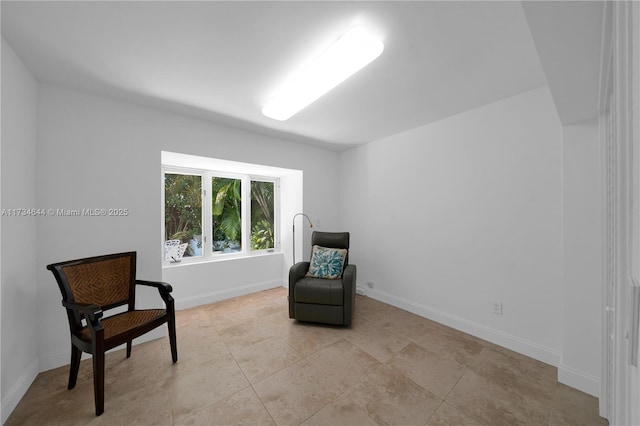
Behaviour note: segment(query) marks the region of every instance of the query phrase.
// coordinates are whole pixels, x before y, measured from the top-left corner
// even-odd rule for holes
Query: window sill
[[[279,255],[282,255],[282,251],[275,251],[271,252],[262,252],[254,254],[232,254],[211,256],[207,258],[189,259],[184,259],[180,262],[176,262],[172,263],[168,262],[163,262],[162,268],[174,268],[195,265],[200,265],[210,263],[214,263],[234,261],[244,260],[262,257],[267,257]]]

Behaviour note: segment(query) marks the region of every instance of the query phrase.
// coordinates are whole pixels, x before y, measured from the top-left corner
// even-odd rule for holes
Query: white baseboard
[[[598,398],[600,397],[600,383],[599,379],[585,372],[560,364],[558,367],[558,381],[566,385],[591,395]]]
[[[198,306],[253,293],[274,288],[282,287],[282,280],[272,280],[238,287],[231,288],[184,298],[176,299],[175,304],[176,309],[179,310],[186,309]]]
[[[367,289],[368,296],[426,318],[514,351],[543,362],[555,366],[559,365],[560,358],[560,353],[550,348],[538,344],[460,317],[426,306],[417,303],[385,292],[373,289]]]
[[[39,360],[36,358],[29,366],[19,379],[15,385],[11,387],[4,398],[3,397],[1,403],[2,409],[2,423],[3,425],[14,410],[35,379],[38,373]]]
[[[598,378],[584,372],[562,364],[561,359],[561,354],[557,351],[495,329],[419,304],[378,290],[368,289],[367,294],[368,296],[461,331],[538,360],[557,367],[558,371],[558,382],[562,383],[596,397],[600,396],[600,382]]]

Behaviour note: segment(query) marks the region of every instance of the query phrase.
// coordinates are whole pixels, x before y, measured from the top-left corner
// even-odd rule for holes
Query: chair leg
[[[132,346],[132,342],[130,339],[127,343],[126,350],[126,358],[130,358],[131,354]]]
[[[94,392],[95,408],[96,416],[100,416],[104,411],[104,380],[105,358],[104,351],[97,351],[93,356],[94,380]]]
[[[75,345],[71,344],[71,354],[70,371],[69,376],[68,389],[73,389],[76,384],[80,364],[82,351],[78,348]]]
[[[176,333],[175,320],[169,320],[167,324],[168,324],[168,327],[170,343],[172,359],[172,363],[176,363],[178,358],[177,353],[177,344]]]

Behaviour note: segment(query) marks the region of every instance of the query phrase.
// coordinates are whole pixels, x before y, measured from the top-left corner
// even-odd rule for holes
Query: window
[[[238,252],[242,251],[242,179],[228,178],[213,176],[211,179],[211,206],[212,211],[211,218],[211,223],[213,232],[212,245],[213,253]]]
[[[275,246],[275,237],[274,202],[275,186],[274,182],[255,181],[251,181],[251,249],[256,250],[273,249]]]
[[[164,178],[165,232],[165,242],[180,240],[180,243],[186,243],[183,257],[201,256],[202,218],[202,176],[173,173],[165,173]],[[173,253],[167,253],[167,256],[170,260]]]
[[[207,259],[218,257],[243,256],[278,250],[278,201],[279,181],[277,177],[269,177],[172,167],[165,167],[163,171],[164,187],[164,261],[169,263],[182,259],[194,261],[194,258]]]

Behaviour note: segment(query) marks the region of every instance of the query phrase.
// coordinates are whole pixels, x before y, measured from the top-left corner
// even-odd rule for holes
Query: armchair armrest
[[[350,264],[344,268],[343,275],[343,283],[351,287],[351,286],[355,288],[356,284],[356,271],[357,273],[356,265]]]
[[[355,305],[355,296],[356,282],[357,270],[356,265],[350,264],[344,268],[343,275],[344,297],[344,325],[350,325]]]
[[[103,312],[101,307],[95,304],[79,303],[62,300],[62,304],[65,308],[73,310],[77,315],[78,327],[81,327],[80,319],[83,315],[86,318],[87,326],[90,331],[93,341],[102,340],[104,335],[104,331],[103,326],[100,321],[103,315]]]
[[[163,282],[154,281],[140,280],[136,280],[136,284],[158,288],[160,292],[166,291],[167,293],[171,293],[173,289],[171,285],[167,283]]]
[[[136,285],[141,285],[146,286],[153,287],[157,288],[159,292],[161,297],[167,306],[167,308],[173,310],[173,306],[174,300],[170,294],[173,290],[171,285],[164,282],[154,281],[140,280],[136,280]]]
[[[309,270],[310,262],[299,262],[291,266],[289,273],[289,284],[290,286],[300,279],[304,277]]]
[[[90,322],[95,323],[103,316],[102,308],[94,304],[78,303],[63,300],[62,304],[65,308],[73,310],[85,316]]]
[[[294,293],[295,287],[297,281],[305,276],[308,271],[310,266],[310,262],[306,262],[302,261],[304,262],[299,262],[291,266],[289,273],[289,317],[291,318],[295,318],[294,311],[295,302]]]

